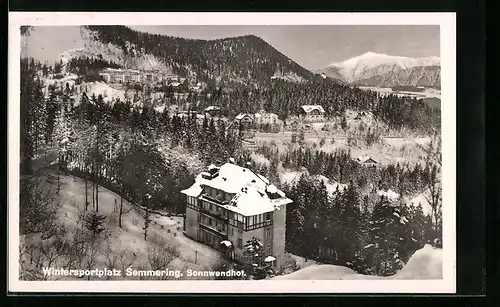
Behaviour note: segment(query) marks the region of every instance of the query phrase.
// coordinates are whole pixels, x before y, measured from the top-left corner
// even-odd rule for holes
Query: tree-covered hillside
[[[95,33],[94,38],[105,44],[112,44],[122,49],[125,56],[134,57],[140,57],[145,53],[153,55],[165,63],[167,67],[171,67],[174,73],[184,76],[194,72],[201,79],[210,79],[218,77],[224,77],[262,82],[269,82],[271,77],[277,73],[297,75],[299,79],[310,80],[316,78],[314,74],[296,63],[281,53],[262,39],[253,35],[213,40],[188,39],[147,33],[135,31],[125,26],[87,26],[87,29]]]

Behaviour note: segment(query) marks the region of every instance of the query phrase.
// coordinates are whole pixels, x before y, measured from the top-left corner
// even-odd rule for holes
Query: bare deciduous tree
[[[44,234],[54,228],[56,217],[57,208],[61,205],[58,197],[50,187],[48,187],[41,176],[35,176],[20,181],[20,228],[21,234],[34,233],[42,232]]]
[[[167,268],[169,264],[180,256],[178,249],[173,245],[168,244],[162,237],[157,236],[153,238],[151,245],[148,248],[148,263],[152,271],[153,270],[163,270]],[[168,276],[163,276],[159,279],[168,279]]]

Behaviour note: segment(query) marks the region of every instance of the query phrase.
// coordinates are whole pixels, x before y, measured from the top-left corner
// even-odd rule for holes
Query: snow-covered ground
[[[255,163],[264,165],[269,166],[270,162],[264,155],[255,153],[252,153],[250,157]]]
[[[127,247],[129,258],[133,254],[136,258],[133,267],[147,267],[148,257],[148,248],[153,240],[163,240],[169,245],[176,247],[179,253],[178,259],[169,264],[169,268],[201,270],[209,269],[217,258],[218,252],[205,245],[199,243],[183,236],[183,217],[168,217],[157,214],[151,214],[152,221],[148,231],[148,243],[144,239],[144,232],[142,228],[144,224],[144,212],[124,200],[124,212],[128,212],[122,216],[122,229],[118,225],[118,218],[117,213],[121,198],[116,194],[100,186],[99,193],[99,213],[106,216],[107,228],[111,235],[110,242],[112,250],[117,253]],[[70,229],[75,227],[78,215],[84,209],[85,193],[85,185],[83,179],[77,177],[62,175],[61,180],[61,199],[63,203],[58,212],[59,219]],[[95,267],[105,267],[105,257],[102,256]],[[92,198],[91,188],[89,186],[89,202]],[[33,237],[31,234],[26,237]]]
[[[328,193],[332,194],[333,193],[337,191],[337,189],[341,191],[345,189],[347,189],[348,185],[347,184],[343,184],[333,181],[322,175],[320,175],[316,177],[316,178],[322,181],[325,185]]]
[[[432,208],[430,204],[429,203],[429,199],[431,199],[429,189],[426,189],[425,191],[421,193],[406,201],[409,204],[416,206],[421,205],[422,207],[423,213],[426,215],[430,215],[432,212]]]
[[[287,171],[280,173],[280,179],[282,183],[292,184],[296,183],[305,172],[293,171]]]
[[[352,270],[346,267],[333,265],[311,265],[289,274],[274,277],[273,279],[286,280],[338,280],[369,279],[442,279],[442,268],[443,258],[442,249],[435,248],[426,244],[423,248],[415,252],[404,267],[394,275],[385,277],[366,275],[359,274]]]
[[[90,96],[93,94],[97,95],[102,95],[104,101],[110,101],[114,99],[119,99],[122,101],[126,100],[125,99],[125,91],[123,90],[118,90],[114,88],[103,82],[93,82],[89,83],[86,83],[82,86],[86,86],[88,90],[88,95]]]
[[[61,79],[57,79],[45,78],[43,80],[45,86],[54,85],[61,85],[65,86],[67,82],[68,83],[70,87],[71,86],[75,84],[75,82],[78,78],[78,75],[71,73],[66,73]]]
[[[348,185],[347,184],[343,184],[333,181],[322,175],[316,175],[318,176],[314,176],[314,179],[323,181],[326,187],[327,191],[331,194],[338,190],[337,189],[341,190],[346,189]],[[297,171],[285,171],[280,174],[280,179],[282,183],[293,184],[297,183],[297,182],[303,174],[307,174],[306,170],[301,172]]]
[[[412,96],[418,98],[436,98],[441,99],[441,91],[437,89],[427,88],[426,88],[422,91],[418,92],[406,91],[394,91],[390,88],[369,87],[365,86],[361,86],[358,88],[365,90],[369,90],[377,92],[383,95],[395,94],[399,96],[399,97],[406,96]]]
[[[386,191],[380,190],[378,190],[377,193],[379,196],[383,196],[389,198],[387,199],[393,200],[393,201],[398,199],[399,198],[399,194],[396,192],[390,189]]]

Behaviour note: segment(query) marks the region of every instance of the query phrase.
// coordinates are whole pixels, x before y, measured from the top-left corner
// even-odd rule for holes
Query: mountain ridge
[[[335,62],[318,71],[333,79],[338,79],[351,84],[368,86],[387,87],[404,86],[427,87],[436,87],[440,88],[440,58],[436,56],[422,57],[416,58],[390,55],[371,52],[367,52],[363,54],[341,62]]]
[[[124,26],[81,26],[80,31],[84,44],[84,48],[65,51],[59,57],[65,62],[74,57],[94,57],[117,63],[126,68],[149,70],[157,70],[167,73],[172,73],[182,76],[194,76],[202,81],[213,80],[227,80],[238,83],[265,83],[277,78],[295,82],[306,82],[319,78],[314,73],[295,62],[263,39],[253,34],[209,40],[197,39],[192,39],[140,32]]]

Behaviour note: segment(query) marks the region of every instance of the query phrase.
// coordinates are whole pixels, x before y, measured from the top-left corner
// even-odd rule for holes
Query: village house
[[[356,160],[360,165],[365,166],[374,167],[379,163],[373,159],[370,156],[364,155],[356,158]]]
[[[186,236],[210,246],[220,251],[227,257],[241,263],[248,261],[244,253],[244,245],[251,239],[255,237],[263,244],[266,255],[276,270],[283,269],[285,250],[286,211],[286,205],[293,202],[285,194],[270,183],[268,179],[254,172],[250,169],[235,165],[234,160],[219,167],[212,165],[207,169],[209,170],[198,175],[193,185],[182,192],[186,197],[186,213],[184,219],[184,231]]]
[[[235,125],[236,123],[237,127],[241,127],[244,129],[248,129],[252,128],[254,123],[254,119],[252,115],[250,114],[239,113],[235,118]]]
[[[217,116],[219,116],[221,112],[221,108],[217,106],[210,106],[204,109],[204,113],[207,114],[212,117]]]
[[[264,111],[261,111],[261,112],[254,114],[255,123],[258,124],[274,124],[278,122],[279,118],[277,114],[272,113],[268,113]]]
[[[176,88],[182,85],[180,82],[175,81],[169,84],[169,86],[171,86],[175,88]]]
[[[365,116],[368,115],[364,112],[358,112],[356,117],[353,119],[358,120],[363,119],[361,118]]]
[[[171,74],[166,74],[164,77],[164,81],[168,84],[169,84],[173,82],[177,82],[179,81],[179,77],[177,75]]]
[[[303,121],[312,122],[320,122],[325,120],[325,111],[322,106],[318,105],[304,105],[300,107],[299,112],[299,116]]]

